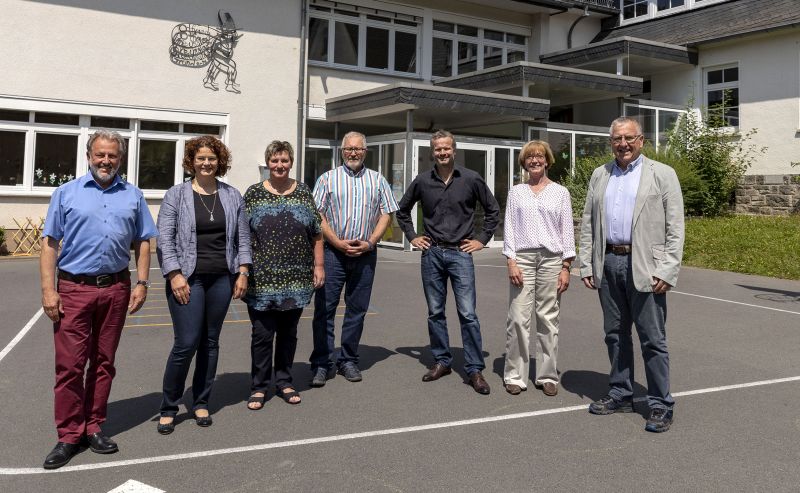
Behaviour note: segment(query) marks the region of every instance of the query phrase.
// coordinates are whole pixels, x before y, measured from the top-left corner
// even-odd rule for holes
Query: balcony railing
[[[568,8],[576,8],[587,7],[591,10],[601,11],[607,13],[613,13],[618,14],[620,11],[619,0],[535,0],[516,0],[529,3]]]

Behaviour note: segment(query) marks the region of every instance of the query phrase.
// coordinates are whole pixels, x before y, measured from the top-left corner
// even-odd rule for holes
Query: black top
[[[194,274],[225,274],[229,272],[226,256],[226,221],[225,212],[220,199],[217,195],[201,195],[193,190],[196,228],[197,248],[197,260]],[[212,214],[208,211],[213,212],[213,222],[211,218]]]
[[[456,165],[448,185],[441,179],[436,166],[431,171],[422,173],[417,176],[406,191],[399,204],[399,209],[396,213],[396,219],[409,241],[417,236],[411,220],[411,210],[417,201],[421,201],[424,231],[435,243],[457,243],[465,239],[476,239],[485,245],[489,242],[499,222],[499,205],[483,179],[477,172]],[[474,222],[477,202],[484,208],[483,229],[476,235]]]

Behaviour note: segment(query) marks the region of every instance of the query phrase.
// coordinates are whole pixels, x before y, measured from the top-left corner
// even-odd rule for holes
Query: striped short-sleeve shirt
[[[381,215],[392,213],[398,209],[398,205],[385,178],[375,171],[363,167],[355,173],[344,164],[321,175],[315,185],[313,193],[318,210],[324,215],[333,231],[341,239],[348,240],[355,239],[364,241],[368,239]]]

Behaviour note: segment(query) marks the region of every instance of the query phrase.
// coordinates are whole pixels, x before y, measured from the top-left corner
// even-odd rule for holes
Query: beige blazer
[[[676,286],[683,252],[684,236],[684,214],[682,193],[676,173],[670,166],[643,157],[641,176],[634,208],[632,230],[632,265],[634,285],[639,292],[652,292],[652,277],[660,278],[672,286]],[[595,169],[590,179],[582,219],[579,243],[580,278],[593,276],[595,286],[599,288],[602,278],[606,244],[604,197],[614,161]]]

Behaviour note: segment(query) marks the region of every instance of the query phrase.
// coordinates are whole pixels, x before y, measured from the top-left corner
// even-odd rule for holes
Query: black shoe
[[[345,379],[351,382],[358,382],[362,381],[362,377],[361,373],[355,363],[348,362],[341,365],[338,369],[338,373],[344,376]]]
[[[73,444],[62,442],[58,442],[51,452],[47,455],[43,465],[43,469],[56,469],[66,465],[79,451],[81,447],[77,444]]]
[[[673,421],[673,409],[657,408],[656,409],[652,409],[646,423],[645,430],[650,432],[659,433],[668,431]]]
[[[630,413],[634,411],[632,399],[619,401],[608,395],[590,404],[589,409],[590,413],[598,415],[606,415],[616,413]]]
[[[201,427],[208,427],[212,425],[213,424],[213,420],[210,414],[206,416],[197,416],[195,413],[195,420],[197,425]]]
[[[118,447],[115,442],[101,432],[97,432],[86,437],[89,447],[94,453],[103,454],[110,454],[118,451]]]
[[[166,435],[170,434],[174,431],[175,427],[175,417],[168,423],[163,424],[159,422],[157,425],[157,431],[159,434]]]
[[[312,378],[310,385],[312,387],[322,387],[327,383],[325,382],[329,379],[328,375],[331,374],[331,378],[336,374],[331,371],[329,371],[325,368],[317,368]]]

